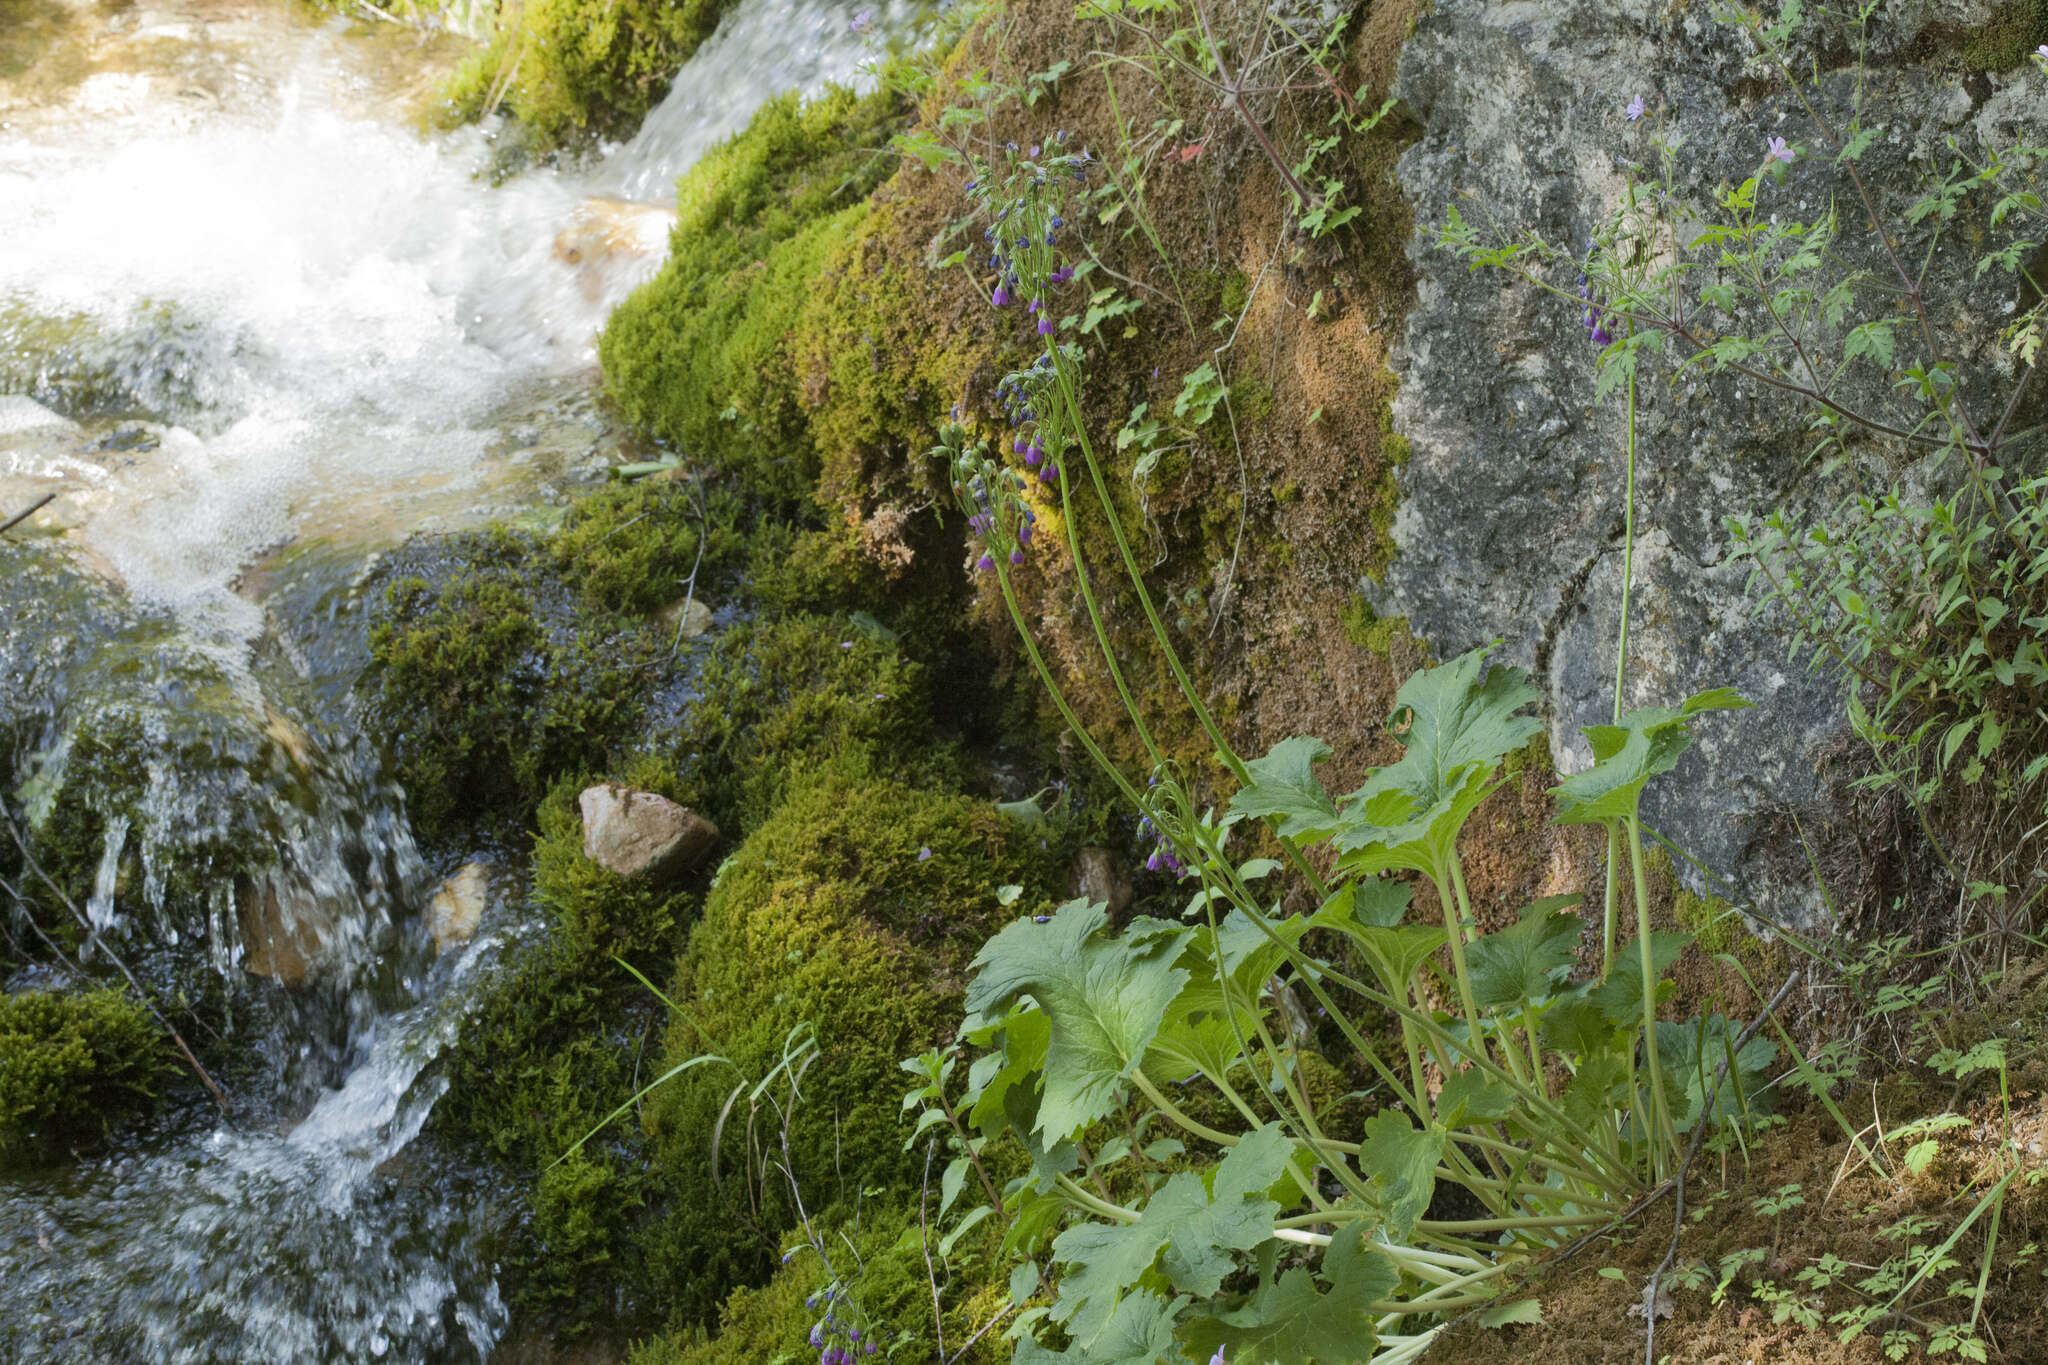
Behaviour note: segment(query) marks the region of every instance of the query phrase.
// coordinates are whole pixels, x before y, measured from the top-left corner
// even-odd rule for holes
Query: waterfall
[[[844,0],[745,0],[684,69],[636,138],[594,166],[488,184],[489,140],[475,129],[430,140],[363,114],[346,39],[275,12],[149,44],[109,10],[90,19],[121,57],[56,97],[11,104],[0,81],[0,511],[58,493],[46,519],[64,532],[39,549],[13,544],[0,594],[0,667],[20,684],[0,705],[9,733],[28,736],[6,797],[34,821],[73,802],[101,818],[85,953],[184,954],[257,996],[235,1026],[262,1075],[237,1077],[230,1118],[195,1100],[107,1154],[41,1173],[0,1175],[0,1359],[247,1362],[482,1360],[509,1325],[488,1250],[499,1210],[488,1177],[418,1139],[446,1083],[437,1066],[505,947],[539,930],[502,896],[467,947],[437,956],[418,914],[434,882],[346,699],[361,659],[360,622],[337,607],[372,556],[415,531],[469,527],[600,478],[626,439],[592,402],[596,328],[665,250],[673,178],[781,90],[860,81],[875,41]],[[222,850],[264,850],[246,867]],[[295,984],[246,986],[258,971]]]

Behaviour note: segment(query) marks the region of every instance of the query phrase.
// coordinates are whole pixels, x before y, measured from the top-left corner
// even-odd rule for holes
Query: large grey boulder
[[[1808,136],[1783,83],[1745,78],[1746,40],[1710,19],[1710,7],[1609,0],[1437,0],[1403,52],[1396,91],[1423,129],[1398,168],[1415,208],[1417,295],[1400,354],[1395,426],[1412,444],[1393,532],[1397,556],[1381,582],[1362,585],[1381,615],[1402,615],[1444,658],[1499,636],[1502,658],[1533,670],[1545,694],[1552,755],[1563,773],[1591,763],[1580,728],[1610,717],[1623,562],[1623,405],[1593,405],[1593,348],[1575,308],[1495,271],[1474,272],[1435,241],[1448,206],[1582,247],[1625,190],[1624,160],[1651,160],[1650,123],[1625,119],[1629,98],[1640,94],[1664,128],[1686,138],[1679,171],[1698,198],[1757,170],[1768,135]],[[1820,483],[1801,404],[1726,380],[1651,378],[1640,389],[1636,570],[1625,705],[1676,704],[1698,688],[1732,685],[1757,709],[1702,721],[1696,748],[1648,793],[1645,818],[1703,861],[1722,883],[1781,921],[1813,925],[1825,912],[1794,829],[1822,838],[1837,813],[1822,755],[1844,751],[1841,688],[1788,657],[1787,623],[1745,591],[1748,566],[1731,561],[1723,516],[1831,504],[1843,488]],[[1889,5],[1875,33],[1867,93],[1870,120],[1887,128],[1863,166],[1891,210],[1911,201],[1928,169],[1949,164],[1945,139],[2039,132],[2048,79],[2031,70],[1965,78],[1952,62],[1914,62],[1915,42],[1943,51],[1959,30],[1988,18],[1989,5],[1936,1]],[[1822,155],[1796,167],[1786,187],[1810,216],[1842,203],[1846,252],[1875,252],[1855,222],[1852,193]],[[1968,350],[1966,319],[1996,318],[1995,281],[1941,302]],[[1818,58],[1830,96],[1845,95],[1854,64],[1835,51],[1794,56]],[[1872,449],[1867,468],[1894,453]]]
[[[690,810],[658,794],[609,782],[586,788],[578,799],[584,826],[584,854],[594,862],[621,877],[661,884],[677,879],[701,865],[718,842],[719,833],[715,825]]]

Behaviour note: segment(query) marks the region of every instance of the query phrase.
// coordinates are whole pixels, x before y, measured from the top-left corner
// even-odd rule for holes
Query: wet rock
[[[1382,617],[1404,616],[1442,658],[1500,637],[1499,658],[1532,670],[1544,696],[1553,760],[1567,774],[1592,761],[1581,728],[1611,715],[1624,555],[1624,404],[1594,404],[1594,354],[1578,310],[1495,271],[1474,271],[1435,241],[1449,207],[1480,222],[1467,193],[1513,233],[1531,227],[1553,243],[1580,250],[1627,190],[1622,160],[1654,160],[1653,134],[1683,141],[1677,173],[1697,201],[1756,172],[1767,132],[1799,138],[1807,125],[1790,91],[1763,93],[1746,75],[1746,43],[1699,8],[1609,0],[1439,0],[1403,50],[1395,92],[1424,130],[1399,163],[1400,181],[1415,205],[1418,290],[1399,355],[1395,427],[1412,445],[1392,533],[1396,554],[1382,581],[1360,584]],[[1703,687],[1734,685],[1756,709],[1709,719],[1677,770],[1647,790],[1644,819],[1701,859],[1721,883],[1796,924],[1826,915],[1787,813],[1813,834],[1837,818],[1818,765],[1844,723],[1840,691],[1787,657],[1788,623],[1745,591],[1750,566],[1731,560],[1723,517],[1830,505],[1846,490],[1809,461],[1808,409],[1725,379],[1693,374],[1674,382],[1647,364],[1639,392],[1635,572],[1625,706],[1674,705]],[[1865,123],[1887,130],[1862,163],[1887,203],[1918,183],[1927,164],[1944,163],[1949,74],[1906,58],[1925,35],[1982,21],[1989,6],[1928,0],[1891,6],[1873,30]],[[2042,115],[2037,77],[2000,75],[1970,137]],[[1854,192],[1820,155],[1796,168],[1772,207],[1854,202]],[[1941,318],[1998,317],[1965,279],[1936,311]],[[1845,227],[1838,247],[1857,265],[1880,266],[1870,241]],[[1853,67],[1828,73],[1823,98],[1839,106],[1858,78]],[[1632,94],[1644,97],[1651,115],[1632,123],[1624,111]],[[1879,377],[1855,404],[1884,406]]]
[[[487,864],[474,861],[466,864],[443,883],[429,902],[426,913],[427,926],[436,946],[437,952],[443,953],[467,943],[472,938],[489,899],[489,869]]]
[[[573,269],[579,286],[588,300],[594,301],[617,292],[621,285],[631,283],[665,252],[677,217],[672,211],[653,205],[596,196],[578,206],[571,225],[559,233],[553,243],[553,257]]]
[[[237,888],[237,900],[240,907],[239,928],[243,949],[242,967],[250,974],[270,978],[289,988],[300,988],[314,975],[333,927],[331,915],[315,901],[282,894],[276,880],[265,879],[259,882],[243,881]]]
[[[699,815],[658,794],[611,782],[584,789],[578,803],[584,822],[584,856],[622,878],[659,882],[674,881],[702,864],[720,837],[717,828]]]
[[[710,629],[713,623],[713,610],[699,598],[693,596],[673,603],[657,612],[654,619],[665,638],[695,639]]]
[[[1129,905],[1133,895],[1131,883],[1120,861],[1108,850],[1098,847],[1088,847],[1079,851],[1069,871],[1069,895],[1105,903],[1112,916],[1120,915]]]

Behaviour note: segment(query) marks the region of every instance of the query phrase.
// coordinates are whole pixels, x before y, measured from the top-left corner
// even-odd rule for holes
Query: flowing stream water
[[[633,142],[576,171],[540,170],[492,187],[485,133],[423,138],[391,111],[420,92],[412,37],[309,26],[283,5],[196,0],[105,6],[27,0],[21,28],[0,35],[0,514],[58,495],[0,554],[0,727],[26,741],[8,798],[31,818],[89,775],[110,802],[88,948],[135,961],[193,959],[250,998],[230,1042],[252,1059],[234,1077],[229,1115],[196,1098],[104,1156],[0,1181],[0,1360],[237,1362],[483,1360],[508,1330],[485,1233],[504,1214],[489,1175],[418,1140],[444,1082],[433,1062],[460,1033],[466,996],[535,924],[516,889],[500,886],[468,946],[438,955],[420,914],[435,879],[347,699],[364,655],[351,595],[379,551],[415,531],[457,528],[554,504],[634,452],[597,397],[593,337],[608,309],[660,260],[675,176],[776,92],[855,80],[872,50],[834,0],[741,0]],[[306,959],[294,990],[256,980],[251,924],[281,920]],[[169,891],[221,848],[258,849],[254,866],[220,867],[196,911]],[[113,734],[147,757],[105,771]]]

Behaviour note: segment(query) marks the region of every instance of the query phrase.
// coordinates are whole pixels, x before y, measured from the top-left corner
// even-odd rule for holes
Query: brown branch
[[[53,490],[22,511],[16,514],[0,525],[0,534],[4,534],[53,501],[58,495]]]

